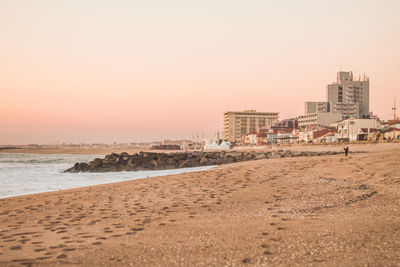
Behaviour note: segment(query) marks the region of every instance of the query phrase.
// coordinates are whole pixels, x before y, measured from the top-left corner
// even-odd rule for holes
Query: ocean
[[[125,172],[89,173],[63,173],[61,172],[71,167],[77,162],[88,162],[96,158],[104,158],[104,156],[94,155],[45,154],[20,154],[0,153],[0,198],[61,190],[81,187],[102,184],[152,177],[170,175],[191,172],[205,171],[213,168],[216,166],[210,166],[164,170],[147,171]]]

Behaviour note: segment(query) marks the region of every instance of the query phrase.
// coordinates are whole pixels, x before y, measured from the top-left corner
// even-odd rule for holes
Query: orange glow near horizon
[[[224,110],[240,111],[246,109],[279,112],[281,120],[303,114],[304,101],[325,100],[325,86],[335,81],[337,70],[353,71],[356,76],[366,73],[370,78],[370,110],[383,119],[391,119],[394,96],[400,104],[400,89],[398,78],[400,67],[400,31],[400,1],[354,1],[351,7],[343,0],[333,4],[311,0],[301,4],[297,0],[280,3],[273,1],[255,1],[251,4],[245,1],[167,1],[139,1],[99,1],[3,1],[0,5],[0,86],[0,144],[54,143],[59,142],[127,142],[190,138],[197,134],[209,137],[222,129]]]

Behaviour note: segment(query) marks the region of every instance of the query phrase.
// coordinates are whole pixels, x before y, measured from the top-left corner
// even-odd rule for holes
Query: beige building
[[[247,110],[242,112],[225,112],[224,115],[224,133],[223,131],[224,140],[231,142],[242,143],[244,136],[249,133],[254,132],[258,132],[262,127],[267,126],[271,126],[274,122],[278,121],[279,113],[275,112],[256,112],[256,110]]]
[[[337,113],[321,112],[322,113],[316,112],[318,113],[311,113],[299,116],[298,119],[298,124],[300,128],[304,128],[318,125],[326,127],[330,125],[331,123],[339,121],[343,118],[341,113]]]
[[[327,85],[327,102],[329,102],[330,108],[330,112],[341,113],[343,118],[369,118],[369,79],[365,76],[361,81],[360,77],[358,80],[353,79],[353,72],[338,72],[337,77],[337,82]]]
[[[305,113],[303,114],[317,113],[326,112],[330,112],[330,107],[329,102],[325,102],[317,101],[318,102],[312,101],[308,101],[304,103],[305,105]]]

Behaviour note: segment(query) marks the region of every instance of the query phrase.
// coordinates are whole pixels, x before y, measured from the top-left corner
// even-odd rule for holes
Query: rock
[[[292,157],[293,155],[292,151],[290,150],[286,150],[285,152],[284,150],[283,156],[286,157]],[[281,154],[282,156],[282,153]]]
[[[178,165],[178,168],[193,167],[197,167],[202,165],[198,162],[194,160],[190,159],[186,160],[185,160]]]
[[[257,154],[255,157],[256,160],[262,159],[266,158],[266,156],[263,152],[262,154]]]
[[[75,163],[73,168],[76,170],[79,170],[80,168],[80,163]]]
[[[269,155],[268,154],[268,158],[280,158],[283,156],[278,152],[274,152]]]
[[[193,167],[209,165],[216,165],[269,158],[295,157],[302,156],[313,156],[334,155],[342,153],[340,152],[331,151],[313,152],[308,151],[296,152],[289,150],[277,150],[279,151],[267,152],[254,151],[244,152],[233,151],[209,152],[202,152],[198,151],[186,153],[176,153],[172,154],[164,153],[141,152],[131,155],[125,152],[119,154],[115,153],[106,155],[104,159],[97,158],[88,163],[77,163],[72,167],[64,171],[72,173],[81,172],[100,172],[123,171],[153,170],[172,169],[176,168]]]
[[[226,152],[224,155],[224,157],[231,157],[235,158],[242,157],[243,153],[242,152],[238,152],[232,151],[234,152]]]
[[[248,152],[249,153],[245,153],[243,156],[243,159],[246,160],[250,160],[254,158],[256,156],[252,153]]]
[[[158,156],[158,153],[150,152],[145,152],[144,156],[142,157],[148,158],[153,160],[157,160]]]
[[[175,161],[179,161],[187,159],[186,158],[186,154],[184,153],[175,153],[174,155],[173,153],[173,158]]]
[[[223,159],[222,164],[226,164],[236,162],[236,158],[231,157],[227,157]]]
[[[205,154],[206,158],[213,159],[218,159],[220,155],[219,154],[218,152],[210,152]]]
[[[167,164],[174,165],[176,164],[176,161],[172,158],[168,158],[167,160]]]
[[[103,161],[102,159],[98,158],[94,159],[93,161],[89,162],[89,166],[92,167],[97,167],[102,165]]]
[[[208,162],[207,166],[208,165],[217,165],[218,163],[218,159],[209,159]]]
[[[144,162],[142,166],[143,168],[152,170],[156,169],[158,165],[157,161],[153,160],[148,161]]]
[[[86,163],[80,163],[79,166],[79,170],[82,171],[86,171],[90,169],[90,166]]]
[[[205,164],[209,161],[208,158],[204,157],[205,158],[201,158],[200,163],[201,164]]]

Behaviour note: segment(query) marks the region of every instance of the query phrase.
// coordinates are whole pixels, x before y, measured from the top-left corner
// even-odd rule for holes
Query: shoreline
[[[0,199],[0,265],[11,266],[18,264],[49,266],[60,265],[145,266],[196,265],[248,265],[252,266],[269,265],[287,266],[292,265],[378,265],[392,266],[400,262],[400,237],[398,231],[400,188],[400,177],[398,173],[398,160],[400,152],[397,148],[386,150],[379,150],[351,155],[347,158],[342,155],[258,160],[228,164],[205,172],[189,173],[113,183],[39,194]]]
[[[84,190],[85,189],[89,189],[92,187],[107,185],[111,185],[116,184],[128,182],[145,179],[155,178],[162,177],[167,177],[181,174],[186,173],[200,173],[209,171],[214,169],[218,167],[219,166],[203,166],[206,167],[210,167],[209,169],[205,170],[192,171],[175,174],[158,175],[147,177],[129,179],[123,180],[119,180],[111,182],[83,186],[54,190],[34,193],[30,193],[26,194],[3,197],[0,196],[0,201],[5,199],[23,197],[35,196],[36,195],[51,194],[57,192],[64,192],[72,190],[80,189]],[[201,167],[193,167],[189,169],[198,168],[203,168]],[[149,170],[152,171],[154,170]]]
[[[195,167],[177,169],[161,170],[154,170],[142,171],[130,172],[126,171],[118,172],[109,172],[104,174],[104,176],[111,176],[116,175],[121,176],[127,174],[126,178],[120,178],[122,177],[117,178],[113,181],[103,182],[80,186],[81,185],[69,187],[71,186],[64,187],[60,189],[54,189],[46,191],[35,192],[24,194],[19,194],[1,197],[0,195],[0,200],[10,198],[28,196],[38,194],[43,194],[48,193],[59,192],[67,190],[71,190],[89,187],[96,186],[127,182],[137,180],[154,178],[159,177],[167,177],[173,175],[188,173],[197,173],[206,172],[210,170],[214,169],[219,166],[203,166],[199,167]],[[133,177],[129,178],[129,173],[137,174],[135,173],[140,172],[139,177]],[[78,176],[83,174],[75,173],[77,174],[72,174]]]

